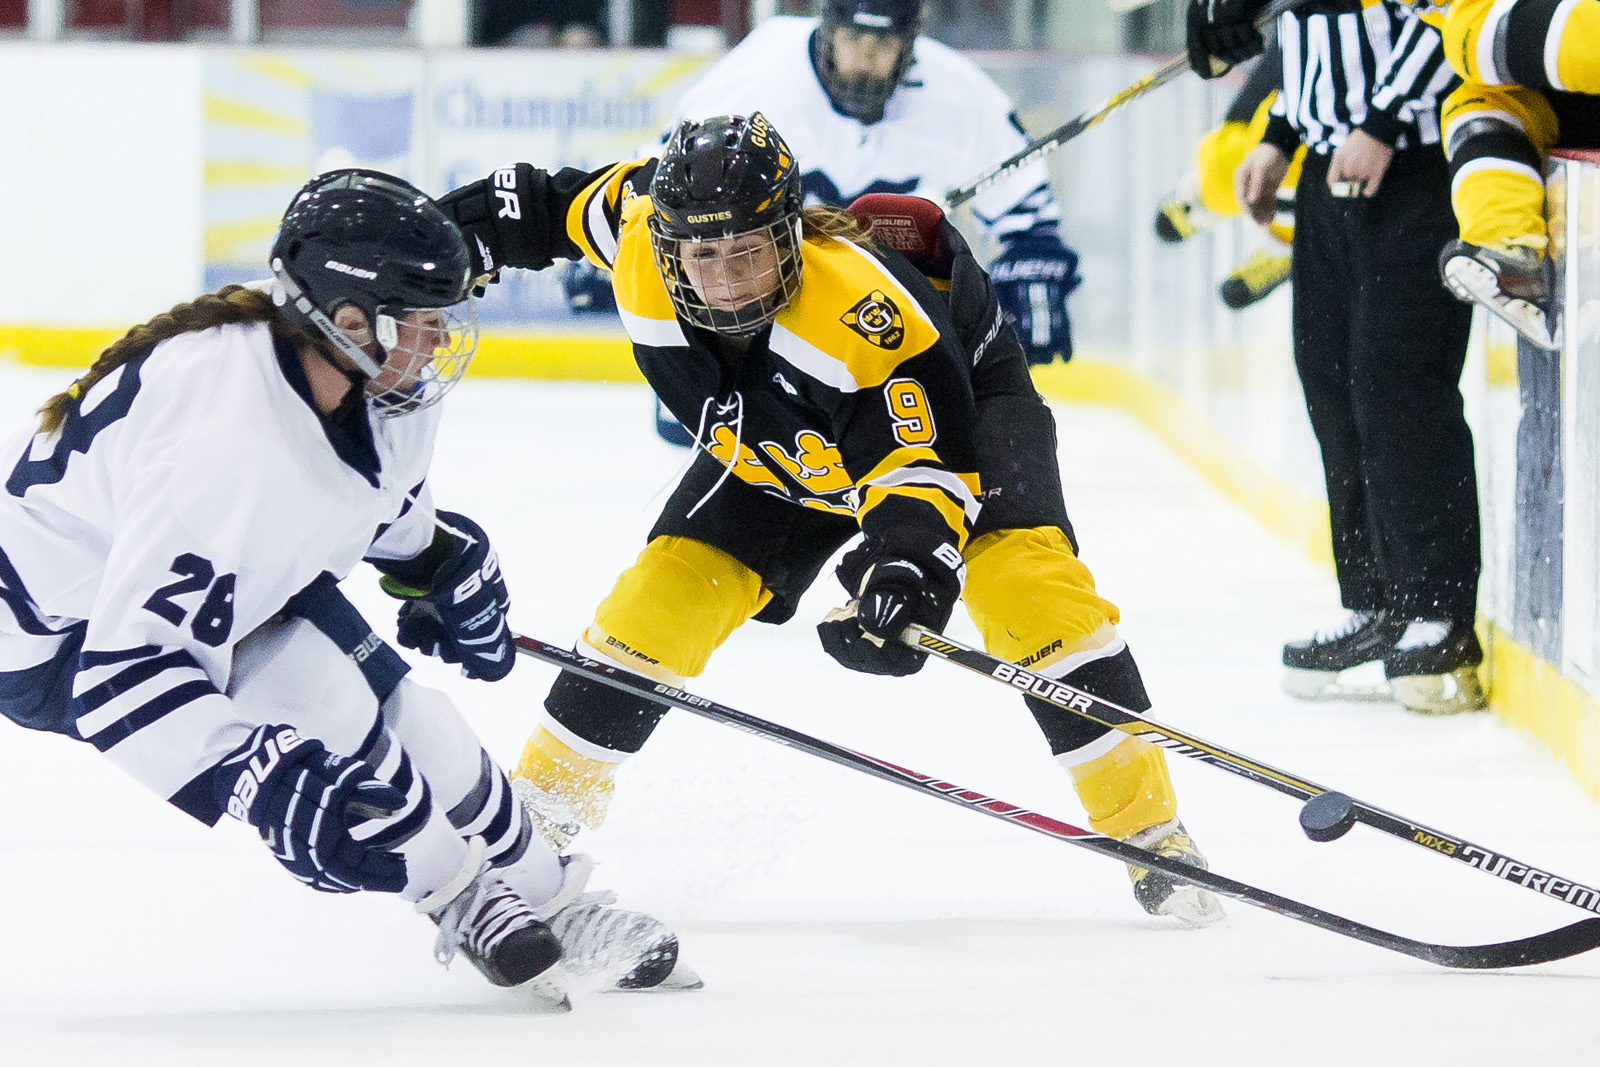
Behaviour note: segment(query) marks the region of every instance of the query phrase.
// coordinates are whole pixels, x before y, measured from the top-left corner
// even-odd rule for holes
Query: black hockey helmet
[[[813,40],[814,63],[823,87],[835,109],[868,125],[881,121],[890,98],[911,64],[915,39],[921,27],[922,0],[824,0],[821,22]],[[842,28],[855,32],[897,38],[900,43],[899,56],[890,74],[883,78],[847,78],[839,71],[835,51],[836,31]]]
[[[433,404],[463,374],[477,347],[477,323],[469,291],[471,261],[466,242],[456,224],[426,195],[402,179],[380,172],[353,168],[330,171],[312,178],[294,197],[280,225],[271,250],[271,266],[277,285],[274,296],[288,320],[326,341],[360,369],[379,414],[395,416]],[[347,304],[364,312],[371,334],[355,339],[333,324],[334,313]],[[377,359],[363,349],[368,340],[376,344]]]
[[[682,122],[668,140],[649,188],[654,208],[649,225],[656,264],[678,313],[694,325],[736,336],[750,335],[770,323],[798,289],[800,274],[800,219],[804,196],[796,160],[776,130],[759,111],[748,118],[736,115]],[[701,278],[699,290],[690,280]]]

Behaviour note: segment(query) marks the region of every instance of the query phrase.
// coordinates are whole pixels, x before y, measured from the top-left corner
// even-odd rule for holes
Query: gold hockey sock
[[[1126,737],[1109,751],[1078,764],[1067,766],[1076,790],[1088,814],[1091,829],[1120,840],[1156,825],[1177,819],[1177,803],[1162,750],[1138,738]],[[1057,758],[1065,763],[1072,753],[1066,753]]]
[[[614,776],[625,754],[620,752],[615,762],[580,754],[541,724],[528,739],[512,778],[528,782],[541,791],[565,801],[583,827],[594,829],[602,825],[614,792]]]

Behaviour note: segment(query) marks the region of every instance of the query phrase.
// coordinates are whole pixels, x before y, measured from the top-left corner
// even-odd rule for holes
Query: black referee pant
[[[1436,270],[1441,246],[1458,236],[1445,154],[1436,144],[1397,152],[1375,197],[1333,197],[1326,181],[1329,157],[1308,153],[1298,187],[1293,255],[1293,328],[1296,365],[1324,465],[1335,563],[1342,602],[1350,610],[1388,610],[1403,617],[1471,622],[1475,616],[1480,560],[1480,533],[1473,446],[1459,389],[1472,311],[1445,291]]]

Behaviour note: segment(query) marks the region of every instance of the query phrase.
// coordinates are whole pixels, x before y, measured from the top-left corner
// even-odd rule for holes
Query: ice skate
[[[564,952],[558,938],[521,897],[485,866],[483,839],[474,837],[469,843],[468,861],[455,881],[418,902],[417,910],[429,915],[439,928],[434,957],[447,966],[459,951],[495,986],[514,987],[529,994],[535,1005],[549,1010],[570,1011],[562,970],[555,966]]]
[[[679,944],[675,934],[653,916],[612,907],[616,896],[609,892],[585,893],[549,917],[549,927],[561,943],[563,971],[605,990],[675,990],[700,989],[703,984],[697,975],[679,961]]]
[[[1290,695],[1307,700],[1357,700],[1388,699],[1390,694],[1388,685],[1358,685],[1344,673],[1384,659],[1405,630],[1404,621],[1389,618],[1385,612],[1352,611],[1336,626],[1318,631],[1309,639],[1287,643],[1283,649],[1282,658],[1285,669],[1284,688]]]
[[[1232,310],[1243,310],[1261,301],[1290,279],[1292,260],[1290,253],[1277,254],[1264,250],[1257,250],[1219,285],[1219,295],[1223,303]]]
[[[1214,224],[1215,216],[1201,205],[1199,197],[1198,176],[1192,173],[1185,177],[1176,190],[1159,204],[1154,221],[1154,233],[1163,243],[1176,244],[1185,241]]]
[[[1224,910],[1215,895],[1199,887],[1183,883],[1165,872],[1145,869],[1130,863],[1128,867],[1136,899],[1148,914],[1172,916],[1191,926],[1202,927],[1224,918]],[[1166,858],[1172,858],[1202,870],[1210,867],[1178,819],[1174,819],[1146,829],[1128,838],[1127,842]]]
[[[576,811],[566,799],[558,795],[541,789],[526,778],[512,777],[510,781],[513,794],[525,811],[534,830],[554,852],[563,853],[582,828]]]
[[[1457,239],[1446,245],[1440,256],[1440,271],[1446,285],[1461,301],[1478,304],[1512,326],[1522,336],[1539,347],[1550,350],[1559,349],[1561,342],[1559,324],[1554,321],[1551,300],[1553,289],[1553,265],[1540,249],[1525,244],[1505,243],[1492,247],[1481,246]]]
[[[1385,671],[1397,701],[1410,710],[1421,714],[1444,715],[1483,709],[1486,705],[1477,670],[1483,659],[1482,649],[1471,624],[1428,620],[1411,622],[1392,650],[1384,658]]]

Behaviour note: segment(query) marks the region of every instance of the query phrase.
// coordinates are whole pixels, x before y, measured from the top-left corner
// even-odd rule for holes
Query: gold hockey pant
[[[994,530],[975,539],[964,552],[969,571],[963,597],[989,651],[1041,675],[1061,679],[1141,711],[1149,707],[1133,658],[1116,632],[1117,609],[1095,592],[1093,580],[1060,528]],[[704,670],[712,653],[737,627],[760,612],[771,596],[755,573],[723,551],[689,537],[659,536],[652,540],[602,604],[578,647],[585,654],[676,686]],[[558,680],[515,774],[570,801],[584,826],[596,826],[604,819],[617,767],[643,744],[663,713],[660,709],[611,697],[596,687]],[[1120,838],[1176,817],[1176,802],[1161,749],[1035,701],[1029,704],[1060,763],[1069,770],[1095,830]]]
[[[1503,86],[1518,85],[1534,89],[1593,94],[1600,93],[1600,0],[1454,0],[1444,18],[1443,34],[1448,62],[1469,85]]]
[[[1277,94],[1273,93],[1263,100],[1249,123],[1226,121],[1210,131],[1200,141],[1196,156],[1199,198],[1204,209],[1221,217],[1235,217],[1243,211],[1235,195],[1235,173],[1245,158],[1261,141]],[[1287,212],[1274,219],[1268,230],[1284,244],[1293,244],[1293,213]],[[1292,158],[1290,168],[1280,188],[1282,194],[1292,196],[1297,185],[1305,150],[1303,144]]]

